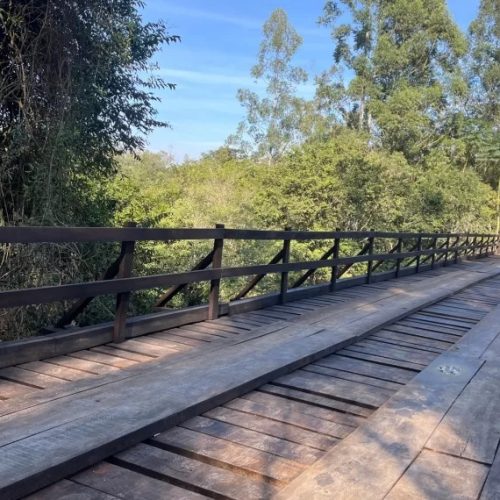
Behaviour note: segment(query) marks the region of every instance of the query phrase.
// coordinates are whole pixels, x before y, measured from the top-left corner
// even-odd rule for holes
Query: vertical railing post
[[[367,271],[366,282],[367,284],[371,283],[371,279],[373,264],[374,239],[374,236],[370,236],[368,239],[368,252],[367,252],[369,259],[367,263]],[[373,228],[369,231],[373,232]]]
[[[450,236],[448,235],[446,239],[445,247],[446,251],[445,250],[444,264],[442,265],[447,266],[448,264],[449,246],[450,240]]]
[[[421,254],[420,253],[422,250],[422,237],[423,236],[419,235],[417,241],[417,252],[418,252],[416,260],[415,273],[418,273],[420,269]]]
[[[460,235],[457,235],[457,236],[454,243],[455,250],[454,251],[454,264],[457,264],[459,259],[459,251]]]
[[[401,263],[402,259],[398,257],[396,261],[396,270],[395,277],[398,278],[400,273]],[[402,250],[403,238],[399,236],[397,245],[397,249],[396,251],[398,255],[401,254]]]
[[[334,291],[336,288],[337,277],[338,271],[338,265],[335,263],[332,267],[331,271],[330,290],[330,291]],[[333,255],[333,259],[334,261],[339,258],[340,244],[340,237],[336,237],[334,240]],[[338,227],[336,230],[338,233],[340,230]]]
[[[208,319],[210,320],[217,319],[219,315],[219,307],[220,285],[220,278],[211,280],[210,285],[208,312]],[[224,237],[214,239],[212,269],[220,269],[222,266],[223,251],[224,241]],[[224,224],[215,224],[216,229],[224,229]]]
[[[436,255],[435,253],[437,242],[437,235],[432,238],[432,248],[433,252],[431,256],[431,269],[434,269]]]
[[[126,334],[126,322],[130,296],[130,292],[117,293],[116,301],[115,318],[113,328],[113,342],[117,343],[125,340]],[[115,276],[118,278],[126,278],[131,277],[133,265],[133,257],[135,246],[135,241],[122,241],[120,254],[121,258],[117,275]],[[133,222],[127,222],[124,227],[135,227],[137,223]]]
[[[474,257],[476,252],[476,248],[475,248],[477,240],[477,238],[475,235],[472,240],[472,248],[469,252],[472,257]]]
[[[289,272],[284,270],[281,274],[280,291],[280,303],[283,304],[286,302],[286,296],[288,288],[288,284]],[[283,253],[282,264],[288,264],[290,259],[290,252],[291,240],[286,237],[283,241]],[[289,227],[285,227],[285,231],[289,231],[292,229]]]

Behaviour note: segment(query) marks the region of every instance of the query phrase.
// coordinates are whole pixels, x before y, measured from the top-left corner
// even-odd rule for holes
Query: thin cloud
[[[163,4],[164,9],[168,11],[170,15],[176,15],[190,17],[198,19],[211,20],[211,21],[229,24],[242,28],[254,30],[260,30],[262,23],[257,20],[244,17],[230,16],[223,14],[195,8],[190,8]]]
[[[177,83],[187,82],[194,83],[199,83],[207,85],[225,85],[251,87],[260,86],[251,77],[243,75],[198,71],[162,68],[159,71],[155,72]]]

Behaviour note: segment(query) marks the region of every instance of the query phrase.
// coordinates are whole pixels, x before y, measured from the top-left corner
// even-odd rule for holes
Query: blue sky
[[[329,68],[331,64],[332,46],[327,29],[317,25],[317,19],[321,12],[324,0],[256,0],[252,1],[234,0],[146,0],[143,16],[146,21],[164,20],[172,33],[182,36],[182,43],[163,47],[156,57],[161,76],[167,81],[178,84],[175,91],[164,90],[158,93],[162,100],[157,106],[159,118],[169,122],[172,128],[155,130],[148,138],[148,148],[155,151],[165,150],[171,153],[180,161],[186,156],[197,158],[201,153],[222,145],[228,135],[234,132],[238,124],[244,117],[244,110],[236,98],[237,89],[241,88],[260,89],[250,76],[250,68],[255,62],[261,38],[262,25],[273,10],[279,7],[285,9],[291,22],[304,39],[304,43],[297,53],[295,62],[306,70],[311,77]],[[477,13],[479,0],[447,0],[452,16],[464,31]],[[302,96],[313,96],[314,90],[312,81],[299,90]]]

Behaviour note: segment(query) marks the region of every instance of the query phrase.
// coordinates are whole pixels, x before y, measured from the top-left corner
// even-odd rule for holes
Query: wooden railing
[[[496,234],[409,233],[381,232],[373,231],[357,232],[333,231],[273,231],[230,229],[218,224],[214,229],[160,229],[133,227],[115,228],[0,227],[0,244],[11,244],[56,243],[121,242],[120,254],[99,281],[22,289],[0,291],[0,308],[9,308],[74,299],[75,303],[55,325],[62,328],[71,322],[97,296],[109,294],[116,295],[117,301],[114,324],[114,341],[122,341],[125,337],[125,325],[130,294],[138,290],[170,287],[157,301],[157,306],[163,306],[191,283],[210,282],[210,289],[208,301],[208,319],[218,318],[220,307],[220,283],[222,279],[240,277],[251,277],[247,284],[232,300],[240,300],[253,290],[263,277],[269,274],[277,273],[281,275],[279,301],[285,304],[290,289],[302,286],[318,269],[330,268],[329,290],[335,290],[337,281],[356,263],[366,263],[365,281],[370,284],[376,271],[388,260],[396,278],[404,268],[411,268],[417,273],[426,262],[431,268],[438,263],[446,265],[452,261],[456,263],[462,257],[490,255],[495,252],[500,240]],[[153,241],[170,242],[180,240],[213,240],[213,249],[191,271],[138,277],[131,277],[135,243],[139,241]],[[224,240],[282,240],[282,248],[268,263],[234,267],[223,267]],[[317,261],[290,262],[290,250],[293,241],[308,241],[313,240],[330,240],[333,244]],[[355,240],[364,245],[356,255],[340,256],[341,243],[346,240]],[[389,249],[389,242],[395,242],[394,246],[383,253],[376,253],[377,244],[384,242],[384,247]],[[300,278],[289,284],[289,272],[305,272]],[[410,242],[410,248],[404,248]]]

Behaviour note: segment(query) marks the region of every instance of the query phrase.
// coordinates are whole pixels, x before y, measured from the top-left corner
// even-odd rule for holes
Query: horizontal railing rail
[[[55,325],[61,328],[73,321],[95,297],[112,294],[117,296],[115,319],[114,340],[119,341],[125,338],[126,318],[130,293],[146,289],[169,289],[162,293],[155,306],[162,306],[192,283],[210,282],[208,318],[213,320],[219,315],[220,281],[227,278],[250,277],[249,283],[231,300],[242,300],[267,274],[281,274],[280,303],[286,303],[288,290],[302,286],[320,269],[331,268],[330,291],[335,289],[337,280],[355,264],[366,263],[366,282],[370,283],[375,270],[379,269],[388,260],[393,264],[383,271],[394,270],[396,278],[403,267],[413,267],[418,273],[421,266],[430,261],[430,268],[440,261],[446,266],[451,260],[456,263],[462,257],[490,255],[495,252],[500,240],[496,234],[382,232],[374,231],[353,232],[343,231],[274,231],[231,229],[218,225],[213,229],[160,229],[135,227],[113,228],[0,227],[0,244],[121,242],[121,253],[99,281],[0,291],[0,309],[71,300],[78,300]],[[179,240],[213,240],[213,250],[190,271],[137,277],[131,276],[135,241],[154,241],[171,242]],[[231,267],[223,267],[222,263],[224,240],[281,240],[284,246],[269,263]],[[330,240],[332,246],[319,260],[290,262],[290,248],[292,241]],[[340,255],[341,242],[346,240],[360,240],[363,245],[356,255]],[[306,272],[289,287],[288,272]],[[385,250],[378,254],[376,248],[383,241]],[[410,249],[403,249],[405,242],[409,242]]]

